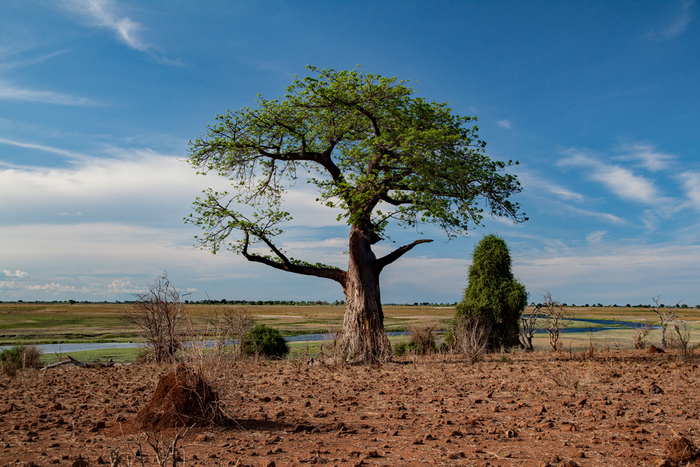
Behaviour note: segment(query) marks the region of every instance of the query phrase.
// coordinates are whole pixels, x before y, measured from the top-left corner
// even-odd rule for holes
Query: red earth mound
[[[176,369],[161,378],[148,405],[138,412],[136,420],[142,428],[155,430],[180,426],[190,426],[194,425],[203,426],[222,419],[222,415],[218,409],[218,398],[216,393],[202,377],[186,365],[181,364]]]

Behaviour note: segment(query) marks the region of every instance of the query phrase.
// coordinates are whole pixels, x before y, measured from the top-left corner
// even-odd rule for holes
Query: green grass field
[[[0,303],[0,345],[107,342],[140,342],[139,331],[124,321],[122,315],[132,307],[128,304],[60,304]],[[246,312],[256,322],[275,327],[287,335],[338,332],[342,327],[344,307],[338,306],[256,306],[238,307],[227,305],[187,305],[186,310],[195,330],[206,333],[213,318],[233,309]],[[572,321],[569,327],[579,329],[583,332],[561,334],[562,349],[582,350],[594,346],[600,349],[613,348],[630,348],[636,331],[628,328],[618,328],[601,331],[595,331],[606,325]],[[386,331],[404,331],[429,322],[443,330],[456,311],[452,307],[387,306],[384,309]],[[565,310],[570,318],[612,320],[658,323],[658,318],[650,309],[617,307],[570,307]],[[97,360],[133,361],[140,349],[114,349],[81,352],[80,358],[88,361]],[[677,318],[686,322],[693,345],[700,341],[700,309],[679,309]],[[538,334],[534,342],[537,349],[546,349],[548,345],[547,334]],[[293,353],[306,352],[307,343],[292,343]],[[654,330],[648,339],[650,343],[660,343],[660,331]],[[320,343],[308,343],[308,350],[315,354]],[[48,362],[57,360],[55,355],[45,355],[44,360]],[[392,342],[407,340],[406,336],[392,337]]]

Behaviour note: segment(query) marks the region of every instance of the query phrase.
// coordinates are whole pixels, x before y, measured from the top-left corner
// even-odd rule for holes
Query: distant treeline
[[[330,302],[322,300],[308,301],[286,300],[229,300],[225,299],[219,300],[206,299],[197,301],[191,300],[185,300],[184,304],[201,305],[224,305],[249,306],[345,306],[345,302],[341,300]],[[21,303],[44,304],[59,304],[63,303],[72,304],[130,304],[137,301],[116,301],[112,302],[104,301],[84,301],[68,300],[62,301],[58,300],[50,301],[25,301],[21,300],[13,301],[0,301],[0,303]],[[647,304],[641,304],[633,305],[629,304],[623,305],[612,304],[606,305],[599,303],[581,305],[562,303],[563,307],[588,307],[601,308],[608,307],[617,308],[621,307],[632,308],[653,308],[653,305]],[[413,303],[383,303],[383,306],[450,307],[456,306],[458,302],[450,303],[415,302]],[[700,305],[690,306],[686,304],[680,304],[678,308],[683,309],[693,308],[700,309]],[[660,308],[673,308],[675,305],[668,306],[660,303]]]
[[[225,299],[219,300],[206,299],[197,301],[193,300],[184,300],[184,304],[199,305],[225,305],[248,306],[272,306],[276,305],[287,306],[345,306],[344,300],[338,300],[331,302],[323,300],[308,301],[286,300],[229,300]],[[40,304],[123,304],[129,304],[136,303],[136,301],[116,301],[112,302],[104,301],[86,301],[68,300],[62,301],[58,300],[50,301],[26,301],[22,300],[12,301],[0,301],[0,303],[17,303]],[[384,303],[383,306],[418,306],[425,307],[429,306],[444,307],[449,307],[456,306],[457,303],[447,303],[415,302],[413,303]]]
[[[209,305],[214,304],[247,306],[258,306],[263,305],[272,306],[276,305],[287,306],[345,306],[344,300],[338,300],[331,302],[321,300],[311,301],[281,300],[214,300],[209,299],[197,301],[185,300],[185,304],[205,304]],[[455,303],[449,303],[416,302],[412,303],[383,303],[384,306],[432,306],[449,307],[457,305]]]

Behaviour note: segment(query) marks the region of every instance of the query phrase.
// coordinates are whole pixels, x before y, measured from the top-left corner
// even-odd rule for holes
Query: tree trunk
[[[349,263],[347,273],[343,285],[346,304],[343,328],[342,346],[347,355],[348,361],[363,363],[371,363],[377,361],[388,361],[391,357],[391,347],[383,325],[383,313],[381,305],[379,282],[380,267],[378,267],[376,257],[372,251],[369,231],[352,225],[349,241]]]

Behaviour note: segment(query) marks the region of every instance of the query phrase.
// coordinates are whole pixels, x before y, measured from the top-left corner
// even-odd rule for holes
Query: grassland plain
[[[140,342],[139,330],[122,320],[123,314],[131,309],[132,305],[121,303],[0,303],[0,345],[114,342]],[[228,311],[244,312],[257,322],[278,328],[286,335],[307,334],[332,334],[341,330],[344,308],[340,306],[253,305],[244,307],[228,305],[187,305],[185,309],[194,331],[205,336],[212,326],[211,322]],[[600,349],[613,348],[630,348],[636,331],[628,327],[610,325],[604,321],[621,321],[658,324],[658,318],[651,309],[630,307],[567,307],[567,316],[576,319],[569,324],[569,330],[578,330],[561,335],[563,350],[584,350],[593,346]],[[428,323],[444,330],[455,313],[454,307],[412,306],[384,306],[386,331],[404,331]],[[135,358],[140,349],[107,349],[86,351],[80,354],[85,361],[97,358],[102,360],[129,361]],[[685,322],[690,333],[691,345],[700,342],[700,310],[687,308],[678,310],[676,317]],[[321,343],[298,342],[292,344],[292,354],[316,353]],[[534,340],[535,348],[544,350],[547,346],[547,335],[541,333]],[[660,331],[654,330],[649,337],[649,343],[660,343]],[[406,336],[392,337],[392,342],[407,340]],[[46,355],[46,361],[56,360],[57,355]],[[603,320],[597,322],[577,320]]]

